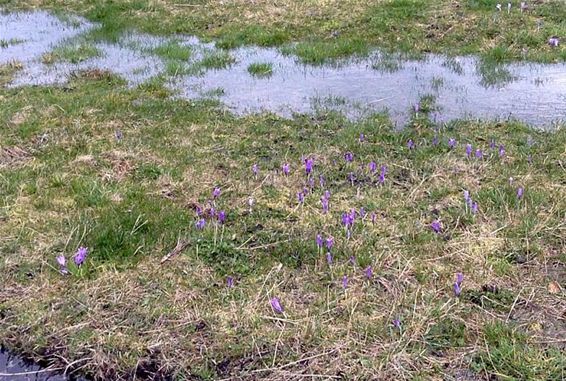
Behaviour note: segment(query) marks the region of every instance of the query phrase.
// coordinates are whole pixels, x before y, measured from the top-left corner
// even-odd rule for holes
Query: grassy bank
[[[453,1],[431,0],[383,0],[376,2],[352,0],[342,1],[327,1],[315,0],[300,2],[285,0],[276,4],[270,1],[245,1],[241,0],[221,1],[196,0],[192,1],[170,0],[159,1],[141,0],[121,1],[99,0],[36,0],[26,3],[16,0],[0,0],[0,5],[10,9],[28,9],[38,7],[64,12],[76,12],[100,23],[103,28],[96,34],[97,38],[114,39],[126,29],[133,28],[155,34],[193,34],[204,38],[218,40],[221,47],[231,48],[246,44],[265,46],[276,46],[299,42],[296,46],[289,48],[307,62],[320,63],[339,57],[365,53],[372,47],[415,54],[438,52],[450,54],[468,54],[475,53],[500,61],[525,59],[535,61],[551,62],[564,61],[566,57],[565,45],[552,49],[546,42],[552,36],[566,37],[566,8],[562,0],[552,0],[541,2],[527,2],[529,8],[521,12],[519,2],[514,2],[508,14],[507,3],[494,0],[471,0]],[[496,7],[497,3],[504,4],[500,12]]]
[[[332,114],[286,120],[269,115],[237,118],[219,110],[211,103],[170,100],[167,92],[156,83],[129,90],[115,77],[99,72],[76,76],[66,88],[0,89],[0,203],[0,344],[61,367],[100,379],[257,379],[284,380],[323,377],[331,379],[502,379],[558,380],[564,378],[565,286],[565,128],[553,133],[538,132],[516,123],[457,122],[447,126],[432,126],[424,107],[403,132],[393,131],[385,115],[354,123]],[[330,257],[316,246],[316,235],[334,239]],[[90,250],[85,262],[78,268],[71,259],[80,246]],[[55,257],[65,255],[69,274],[63,275]],[[342,215],[356,211],[353,226],[345,228]],[[459,296],[453,290],[457,272],[464,275]],[[0,70],[0,80],[6,82],[17,66]],[[326,190],[330,192],[327,214],[320,201]],[[278,313],[269,302],[277,296],[284,312]],[[305,159],[313,159],[312,173],[306,175]],[[179,244],[180,252],[161,262]],[[465,203],[464,189],[473,201]],[[466,144],[474,146],[468,158]],[[388,168],[380,180],[381,166]]]

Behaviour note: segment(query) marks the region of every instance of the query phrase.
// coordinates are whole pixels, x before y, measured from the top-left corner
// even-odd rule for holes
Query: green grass
[[[207,52],[197,65],[206,69],[223,69],[229,67],[236,60],[231,56],[229,52],[225,51],[215,51],[213,52]]]
[[[295,51],[306,61],[315,63],[367,52],[376,46],[388,51],[418,53],[438,52],[451,55],[474,53],[506,61],[517,60],[556,62],[566,60],[566,49],[562,46],[553,50],[546,43],[551,35],[564,36],[566,32],[566,9],[561,0],[553,0],[532,3],[528,12],[521,13],[515,3],[510,14],[496,11],[497,0],[449,2],[438,0],[386,0],[370,3],[353,0],[324,2],[317,0],[298,4],[289,0],[274,5],[267,1],[253,2],[235,1],[229,4],[208,0],[201,0],[187,4],[171,0],[156,2],[145,0],[126,1],[84,0],[70,2],[63,0],[42,0],[34,2],[34,6],[46,7],[61,12],[77,12],[102,25],[91,33],[93,39],[117,40],[123,31],[132,28],[145,32],[171,35],[179,33],[196,35],[207,40],[216,39],[221,48],[232,48],[246,44],[265,46],[283,46],[291,42],[301,42]],[[2,0],[6,8],[24,8],[28,5],[16,0]]]
[[[82,62],[95,57],[101,56],[103,53],[89,42],[84,41],[75,43],[65,44],[56,48],[50,53],[43,56],[43,62],[48,64],[55,61],[67,61],[74,64]]]
[[[131,90],[113,76],[74,77],[71,89],[34,87],[0,90],[0,147],[19,147],[25,154],[15,156],[1,151],[0,224],[0,345],[60,365],[60,357],[82,364],[79,372],[100,378],[127,379],[136,371],[141,379],[170,376],[178,379],[251,377],[259,373],[265,379],[286,379],[289,372],[334,375],[346,372],[363,378],[410,379],[454,378],[466,371],[478,377],[493,375],[506,379],[560,379],[565,359],[559,348],[563,290],[549,292],[548,283],[563,280],[548,264],[561,262],[564,198],[562,158],[566,139],[565,128],[552,133],[532,130],[518,123],[458,122],[436,127],[429,117],[435,98],[423,96],[420,111],[401,132],[382,114],[354,123],[333,112],[287,120],[268,114],[238,118],[220,109],[215,102],[173,100],[158,80]],[[313,157],[315,185],[322,174],[331,193],[329,214],[322,214],[320,185],[298,206],[296,194],[307,184],[302,157]],[[90,249],[86,263],[66,277],[59,273],[54,257],[64,254],[69,261],[79,245]],[[363,207],[377,218],[357,219],[349,240],[340,221],[342,213]],[[212,205],[228,215],[223,226],[207,216],[204,230],[195,228],[197,204],[208,214]],[[313,240],[316,234],[335,237],[331,267]],[[367,166],[371,159],[390,168],[384,186],[377,185]],[[465,159],[464,148],[466,141],[485,150],[484,161]],[[465,188],[480,205],[477,216],[467,211],[461,195]],[[462,271],[465,277],[460,299],[453,296],[454,273]],[[269,297],[278,296],[285,309],[285,318],[270,311]],[[506,146],[508,156],[502,160],[488,146],[491,138]],[[183,250],[162,265],[159,261],[180,242],[187,242]],[[443,232],[435,235],[428,225],[439,217]],[[292,165],[289,177],[280,173],[283,162]],[[451,136],[460,142],[454,151],[446,146]],[[374,280],[365,279],[364,269],[373,266]],[[212,202],[213,187],[220,186],[223,194]],[[524,199],[516,200],[516,187],[525,187]],[[159,342],[159,353],[148,354],[145,349]],[[406,140],[414,139],[418,149],[408,152]],[[235,277],[235,288],[226,288],[226,276]],[[355,162],[344,162],[343,153],[352,151]],[[345,293],[341,284],[344,274],[350,279]],[[358,179],[353,187],[347,177],[352,171]],[[254,163],[260,168],[257,177],[250,171]],[[400,330],[392,325],[393,318],[402,321]],[[403,358],[402,369],[390,361]],[[300,362],[315,355],[322,361]],[[360,132],[367,136],[363,145],[358,142]],[[114,137],[118,129],[124,134],[120,141]],[[430,143],[437,134],[440,146]],[[37,139],[48,132],[47,142]],[[250,213],[248,198],[255,199]]]
[[[269,63],[253,63],[249,65],[247,69],[249,73],[253,76],[260,77],[270,77],[273,73],[273,64]]]

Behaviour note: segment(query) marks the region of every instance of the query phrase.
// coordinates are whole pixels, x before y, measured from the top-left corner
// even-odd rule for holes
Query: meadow
[[[5,88],[21,67],[14,63],[0,68],[0,345],[63,372],[100,380],[563,380],[566,376],[566,130],[562,124],[547,132],[514,120],[498,121],[461,120],[440,124],[433,119],[434,99],[410,106],[410,120],[402,130],[394,127],[386,112],[354,121],[332,111],[284,118],[270,113],[235,116],[212,100],[179,100],[160,80],[129,88],[122,79],[103,71],[80,71],[65,86]],[[90,37],[110,40],[129,28],[156,34],[192,33],[228,48],[246,44],[283,46],[304,61],[316,64],[365,52],[376,46],[413,55],[431,51],[448,54],[478,54],[494,60],[564,61],[566,49],[548,47],[547,35],[565,35],[566,9],[562,1],[536,2],[514,19],[495,9],[496,1],[345,1],[267,2],[36,0],[23,4],[14,0],[0,0],[7,9],[37,8],[81,14],[102,24]],[[87,47],[75,51],[55,50],[54,58],[98,54]],[[183,50],[170,45],[157,52],[168,58],[185,60]],[[269,62],[248,68],[251,75],[270,77]],[[208,68],[227,64],[219,57]]]

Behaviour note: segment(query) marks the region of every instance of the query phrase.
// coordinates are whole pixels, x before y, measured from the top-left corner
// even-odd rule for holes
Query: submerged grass
[[[275,6],[272,1],[262,0],[253,2],[240,0],[220,1],[207,0],[185,3],[174,0],[155,1],[145,0],[126,1],[82,0],[70,2],[66,0],[39,0],[24,3],[16,0],[2,0],[2,6],[9,8],[43,7],[66,12],[72,11],[80,13],[101,24],[91,37],[115,41],[125,29],[135,28],[145,32],[160,34],[193,34],[206,39],[219,39],[219,47],[232,48],[245,44],[254,44],[262,46],[276,46],[299,41],[296,51],[305,61],[315,63],[347,55],[362,54],[377,46],[386,50],[419,53],[438,52],[452,55],[477,53],[500,60],[525,60],[551,62],[566,60],[566,49],[563,44],[557,48],[551,48],[546,42],[553,35],[564,37],[566,33],[566,9],[562,0],[527,2],[529,8],[523,11],[514,1],[508,14],[506,7],[507,2],[490,1],[396,0],[383,0],[375,2],[353,0],[309,1],[299,3],[289,0],[280,1]],[[498,12],[496,3],[502,3],[504,9]]]
[[[207,101],[191,102],[172,99],[159,81],[128,90],[121,80],[108,76],[76,76],[68,87],[0,89],[0,284],[0,344],[52,363],[71,365],[69,370],[100,379],[250,379],[287,380],[298,374],[361,379],[476,379],[495,377],[504,379],[559,380],[564,369],[565,249],[565,128],[552,132],[534,131],[518,123],[462,122],[436,126],[429,118],[435,98],[424,96],[408,127],[399,133],[382,114],[354,123],[333,112],[286,119],[267,114],[236,118]],[[62,276],[55,258],[63,254],[69,261],[79,246],[89,247],[89,254],[83,266],[68,265],[71,274]],[[316,234],[334,238],[331,261],[315,242]],[[342,223],[343,213],[356,211],[355,222],[348,233]],[[456,272],[465,274],[459,298],[453,292]],[[278,297],[285,312],[277,314],[270,307],[270,298]],[[479,206],[475,214],[463,198],[464,189]],[[324,213],[321,200],[326,190],[330,191],[328,213]],[[305,159],[314,159],[312,174],[306,176]],[[177,246],[178,252],[162,264],[160,260]],[[0,78],[11,75],[16,68],[2,68]],[[438,234],[430,227],[435,220],[441,224]],[[383,164],[388,167],[381,185],[380,172]],[[466,143],[474,147],[469,158],[465,152]],[[225,211],[225,221],[220,223],[217,211]],[[204,218],[204,228],[195,226]]]

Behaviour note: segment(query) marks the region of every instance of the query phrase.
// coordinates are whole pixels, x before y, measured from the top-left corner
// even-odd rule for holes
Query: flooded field
[[[448,57],[433,55],[412,59],[377,51],[367,57],[342,61],[322,66],[305,65],[284,49],[249,47],[226,51],[192,37],[178,36],[167,38],[138,34],[123,35],[116,43],[94,41],[88,34],[98,27],[78,17],[57,17],[45,12],[0,14],[0,64],[18,61],[22,67],[10,85],[14,87],[30,85],[64,85],[74,73],[91,70],[101,70],[118,74],[132,87],[153,79],[161,80],[178,96],[185,98],[212,98],[220,101],[237,115],[267,111],[288,117],[295,113],[309,113],[327,109],[338,110],[355,119],[374,112],[386,111],[400,127],[411,117],[424,97],[434,101],[432,118],[438,121],[472,118],[503,120],[516,119],[538,127],[551,128],[555,123],[566,120],[566,64],[551,65],[524,63],[497,65],[472,57]]]

